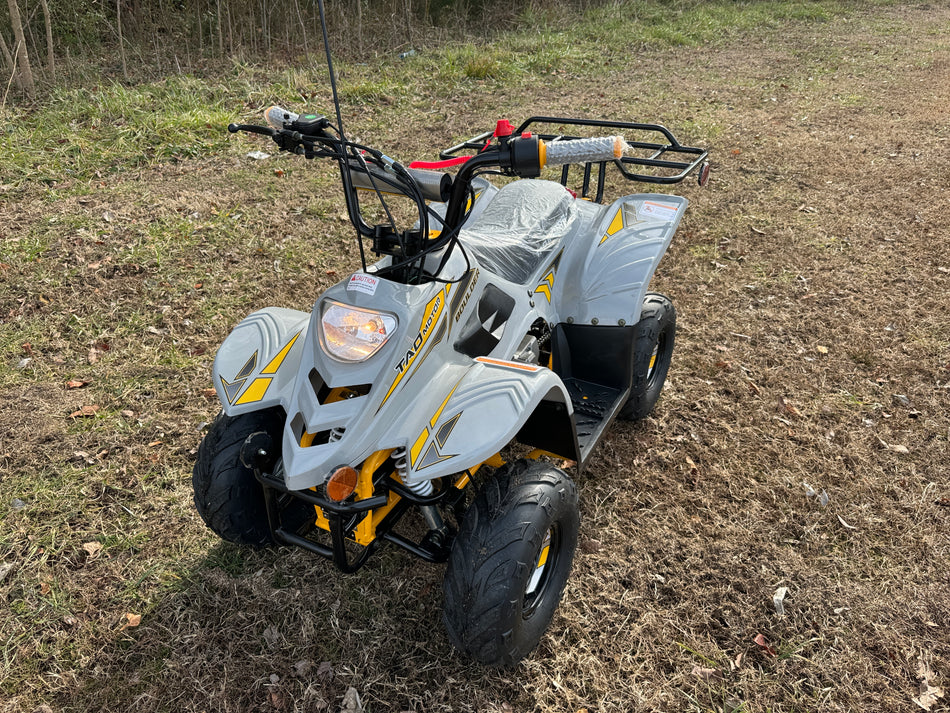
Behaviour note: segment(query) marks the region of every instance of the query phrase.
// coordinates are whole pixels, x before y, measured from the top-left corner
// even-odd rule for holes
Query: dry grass
[[[950,689],[950,416],[950,322],[947,317],[950,264],[950,12],[941,5],[881,10],[710,46],[641,53],[632,67],[612,62],[587,75],[545,77],[545,88],[522,81],[514,92],[492,81],[435,91],[445,103],[429,115],[401,98],[356,121],[355,129],[395,155],[424,158],[504,114],[516,119],[538,112],[659,120],[712,147],[715,177],[707,190],[683,187],[692,207],[654,285],[675,299],[681,328],[668,387],[654,416],[639,426],[615,425],[581,482],[583,543],[558,616],[536,652],[513,672],[478,668],[454,654],[440,629],[441,569],[388,550],[357,575],[345,577],[299,550],[248,551],[215,541],[193,511],[188,476],[201,427],[218,408],[206,395],[212,351],[239,317],[264,303],[301,307],[354,266],[354,250],[328,186],[333,178],[299,162],[251,163],[245,145],[228,155],[47,188],[22,186],[1,201],[0,310],[5,368],[0,380],[0,562],[13,566],[0,583],[3,654],[2,711],[336,711],[351,685],[371,711],[914,711],[921,661],[933,671],[932,684]],[[777,616],[771,597],[786,586],[785,616]],[[761,633],[777,655],[752,642]],[[92,416],[69,415],[94,404]]]

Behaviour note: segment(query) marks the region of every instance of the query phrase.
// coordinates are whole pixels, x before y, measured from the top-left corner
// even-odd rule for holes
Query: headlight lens
[[[395,330],[397,321],[394,315],[355,307],[327,300],[324,305],[321,321],[322,325],[322,345],[329,355],[339,360],[358,362],[366,360],[383,346]]]

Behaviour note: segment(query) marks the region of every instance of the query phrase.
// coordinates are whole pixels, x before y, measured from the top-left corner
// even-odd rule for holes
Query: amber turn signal
[[[326,483],[326,493],[329,498],[336,502],[341,502],[351,495],[355,491],[358,479],[358,474],[356,470],[349,466],[341,466],[334,471]]]

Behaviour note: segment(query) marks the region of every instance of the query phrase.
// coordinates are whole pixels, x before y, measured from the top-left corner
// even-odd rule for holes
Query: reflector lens
[[[331,301],[326,301],[321,321],[323,338],[322,343],[328,354],[340,360],[357,362],[366,360],[383,346],[396,329],[396,318],[392,315],[371,310],[359,308]]]
[[[335,502],[341,502],[351,495],[355,491],[358,479],[358,474],[356,470],[349,466],[341,466],[332,474],[326,484],[326,492],[328,497]]]

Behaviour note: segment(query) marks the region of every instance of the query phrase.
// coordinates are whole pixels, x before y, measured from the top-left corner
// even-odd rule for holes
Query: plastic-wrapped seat
[[[546,257],[550,255],[572,227],[577,215],[574,196],[559,183],[541,180],[519,180],[503,187],[475,220],[460,233],[460,238],[466,249],[473,254],[481,267],[511,282],[524,285]]]

